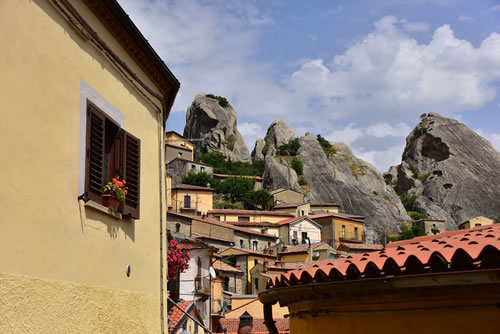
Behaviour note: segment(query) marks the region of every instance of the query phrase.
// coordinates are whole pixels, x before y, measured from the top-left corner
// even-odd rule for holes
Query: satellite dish
[[[209,272],[212,279],[215,279],[216,277],[216,273],[213,267],[211,265],[209,268]]]

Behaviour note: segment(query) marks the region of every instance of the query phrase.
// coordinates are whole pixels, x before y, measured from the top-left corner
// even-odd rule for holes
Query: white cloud
[[[411,22],[388,16],[375,22],[373,30],[341,53],[314,59],[302,59],[285,68],[293,73],[281,73],[281,81],[276,81],[274,64],[255,59],[263,26],[273,24],[273,18],[260,12],[254,2],[243,0],[226,1],[222,0],[204,1],[124,0],[119,2],[181,82],[181,88],[172,112],[185,111],[197,93],[203,92],[226,96],[237,111],[249,123],[240,123],[239,128],[251,149],[256,137],[262,137],[271,120],[282,119],[294,127],[329,135],[330,140],[347,142],[353,145],[353,150],[369,157],[379,168],[384,169],[385,164],[379,165],[384,153],[396,144],[391,141],[389,146],[367,145],[365,138],[371,138],[378,143],[390,139],[403,141],[403,134],[421,113],[434,111],[446,115],[458,115],[463,112],[479,108],[494,99],[500,78],[500,34],[493,33],[476,46],[467,41],[456,38],[450,26],[444,25],[436,29],[430,42],[419,42],[408,33],[429,31],[430,27],[424,22]]]
[[[429,23],[423,22],[419,22],[417,21],[413,22],[405,20],[401,20],[402,26],[405,31],[410,32],[425,32],[429,31],[431,26]]]
[[[485,131],[484,131],[481,129],[475,129],[477,130],[473,130],[481,136],[487,139],[492,145],[496,150],[500,152],[500,133],[492,133]]]
[[[258,138],[263,138],[264,134],[265,136],[265,131],[261,125],[257,123],[250,123],[245,122],[238,124],[238,129],[244,138],[247,144],[250,151],[253,149],[253,145]]]
[[[368,151],[359,151],[355,150],[354,152],[358,158],[362,159],[378,167],[382,173],[388,170],[389,166],[397,165],[401,163],[401,157],[405,146],[403,143],[398,145],[391,146],[385,149],[376,150]]]
[[[324,120],[349,119],[361,123],[370,124],[382,119],[394,119],[405,122],[413,120],[424,111],[428,112],[433,111],[448,115],[478,108],[495,98],[500,75],[500,34],[494,33],[482,41],[479,47],[474,47],[470,42],[456,38],[450,26],[444,25],[436,29],[429,44],[419,43],[408,35],[399,27],[397,19],[389,16],[383,18],[375,23],[375,30],[359,42],[351,46],[342,54],[334,56],[332,61],[326,61],[322,58],[307,61],[295,72],[290,76],[287,87],[306,99],[321,99],[324,105],[324,114],[318,117]]]
[[[458,21],[465,22],[469,22],[473,21],[473,18],[469,16],[461,15],[458,17]]]
[[[491,10],[496,11],[500,11],[500,4],[496,5],[492,7],[491,6]]]

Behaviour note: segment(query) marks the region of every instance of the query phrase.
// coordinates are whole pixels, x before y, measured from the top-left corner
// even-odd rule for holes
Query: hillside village
[[[201,324],[209,324],[214,333],[230,332],[243,333],[247,330],[266,332],[263,308],[257,296],[265,291],[269,281],[288,272],[312,266],[334,259],[349,259],[354,255],[382,251],[388,242],[426,236],[438,236],[448,231],[444,220],[416,217],[408,225],[404,225],[401,234],[386,235],[378,242],[374,240],[368,242],[365,237],[365,217],[354,212],[342,212],[339,203],[318,203],[307,199],[302,186],[300,190],[280,188],[270,189],[259,207],[245,208],[252,203],[230,201],[229,190],[219,186],[219,181],[247,184],[248,191],[263,191],[263,175],[242,175],[241,171],[253,171],[249,162],[239,162],[238,167],[226,172],[234,175],[220,174],[220,169],[227,165],[228,159],[220,153],[200,153],[195,160],[195,143],[172,130],[166,133],[166,161],[168,201],[169,212],[167,226],[170,238],[194,249],[188,271],[178,274],[175,280],[169,280],[169,293],[176,306],[171,309],[172,316],[169,327],[172,333],[179,333],[183,330],[196,333],[197,322],[189,318],[188,313]],[[283,317],[289,310],[275,304],[272,310],[278,333],[289,332],[289,320]],[[493,219],[479,216],[460,224],[460,229],[488,226],[494,223]],[[280,146],[276,150],[290,156],[291,142]],[[186,314],[182,314],[179,308],[185,308]],[[215,166],[205,162],[214,161]]]
[[[251,153],[238,130],[236,112],[225,97],[200,92],[187,109],[183,134],[166,127],[181,83],[117,1],[69,0],[10,1],[0,2],[3,71],[0,132],[2,155],[0,166],[0,333],[163,333],[283,334],[344,332],[349,333],[498,333],[500,278],[500,153],[486,140],[460,122],[434,113],[422,113],[419,125],[409,134],[401,163],[382,174],[374,166],[356,157],[347,144],[330,142],[319,134],[298,136],[283,120],[272,121],[263,139],[258,139]]]

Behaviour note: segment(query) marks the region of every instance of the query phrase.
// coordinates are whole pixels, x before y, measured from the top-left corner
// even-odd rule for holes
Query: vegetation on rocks
[[[291,161],[291,166],[295,171],[297,174],[298,175],[303,175],[303,164],[301,160],[296,156],[294,156]]]
[[[298,138],[291,138],[288,142],[288,143],[282,145],[277,148],[277,155],[280,156],[296,156],[300,147],[300,143]]]
[[[320,145],[328,158],[330,158],[333,154],[337,153],[337,150],[334,145],[333,145],[326,139],[319,134],[317,135],[317,139]]]
[[[235,161],[228,159],[222,154],[218,152],[209,152],[201,155],[196,159],[199,161],[214,166],[214,173],[231,175],[240,176],[246,175],[247,176],[262,176],[264,172],[265,164],[264,160],[257,160],[253,162]]]
[[[401,229],[401,233],[398,235],[388,235],[386,234],[382,235],[380,242],[383,244],[396,241],[413,239],[413,238],[426,235],[424,230],[422,227],[414,225],[410,227],[406,225],[402,225]]]
[[[206,94],[207,97],[218,100],[219,105],[224,108],[225,107],[229,105],[228,100],[224,97],[220,96],[216,96],[212,94]]]

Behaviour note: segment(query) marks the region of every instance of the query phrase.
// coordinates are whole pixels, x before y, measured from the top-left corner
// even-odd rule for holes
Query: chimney
[[[253,324],[253,318],[246,310],[240,317],[239,327],[238,330],[238,334],[249,334],[252,332]]]

